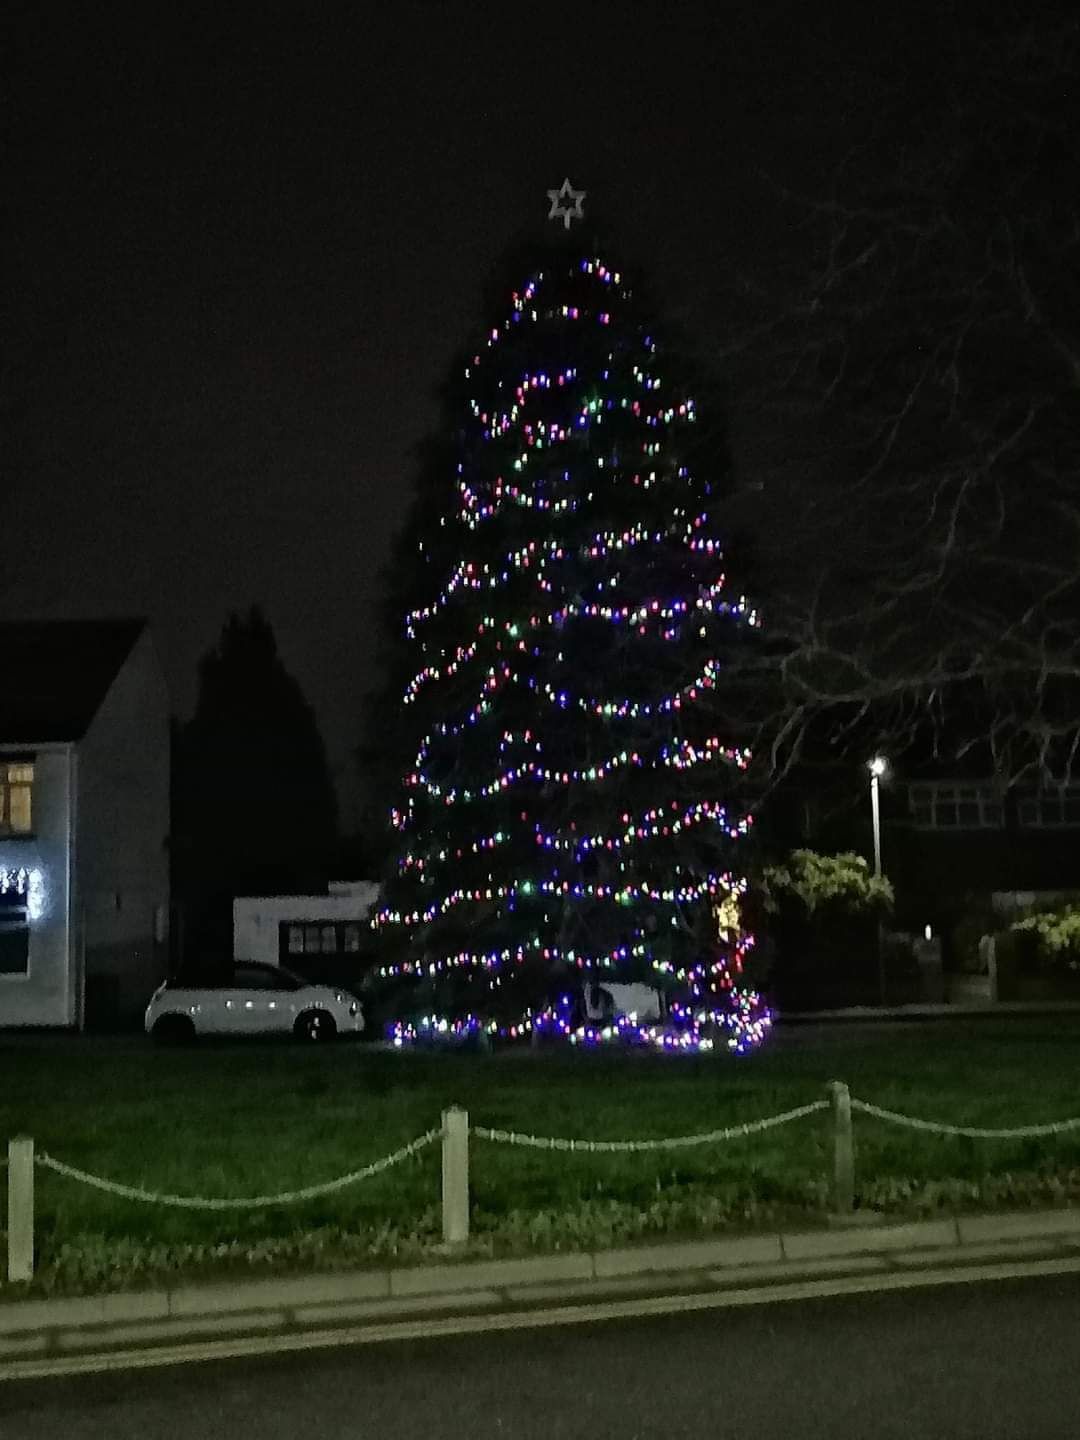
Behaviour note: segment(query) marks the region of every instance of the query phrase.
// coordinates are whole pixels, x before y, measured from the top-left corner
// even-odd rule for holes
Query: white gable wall
[[[348,887],[349,892],[317,896],[237,897],[233,903],[234,937],[234,959],[278,964],[280,924],[291,922],[365,922],[378,895],[379,887],[375,882],[360,882]]]
[[[149,631],[145,628],[121,667],[78,750],[77,849],[79,886],[78,913],[84,934],[87,1021],[91,1024],[131,1023],[136,1021],[167,968],[166,934],[161,928],[168,914],[169,892],[168,860],[170,735],[168,695]]]

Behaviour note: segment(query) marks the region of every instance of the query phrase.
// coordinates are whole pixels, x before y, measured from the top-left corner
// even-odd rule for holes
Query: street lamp
[[[868,762],[870,777],[874,856],[874,878],[881,879],[881,849],[880,826],[879,783],[888,768],[888,763],[885,757],[877,755]],[[877,949],[879,992],[880,1003],[884,1008],[887,998],[883,926],[879,917],[877,928]]]
[[[878,755],[869,761],[873,833],[874,859],[874,878],[881,878],[881,850],[880,825],[879,782],[888,769],[888,763],[885,757]]]

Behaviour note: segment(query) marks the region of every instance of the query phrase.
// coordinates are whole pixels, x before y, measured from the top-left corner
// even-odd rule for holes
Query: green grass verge
[[[1080,1024],[1068,1017],[781,1031],[764,1050],[744,1058],[526,1052],[493,1055],[390,1053],[358,1045],[311,1049],[275,1044],[212,1046],[162,1052],[141,1041],[20,1036],[0,1039],[0,1137],[30,1133],[40,1149],[81,1168],[151,1190],[218,1196],[275,1193],[328,1179],[373,1160],[435,1125],[445,1105],[464,1104],[476,1123],[542,1134],[587,1138],[659,1138],[743,1123],[819,1098],[828,1079],[845,1079],[854,1095],[913,1115],[981,1126],[1027,1125],[1080,1114],[1076,1082]],[[745,1139],[691,1150],[614,1156],[541,1152],[472,1142],[473,1253],[515,1254],[820,1221],[826,1206],[827,1129],[824,1115]],[[199,1213],[121,1201],[39,1169],[37,1176],[38,1290],[73,1292],[231,1272],[332,1268],[421,1258],[438,1243],[438,1145],[392,1170],[321,1200],[251,1212]],[[992,1205],[1044,1205],[1080,1199],[1080,1134],[1016,1142],[966,1141],[900,1130],[856,1116],[858,1202],[901,1216]]]

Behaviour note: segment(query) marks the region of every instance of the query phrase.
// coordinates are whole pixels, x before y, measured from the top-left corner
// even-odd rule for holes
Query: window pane
[[[31,833],[31,803],[34,766],[28,763],[0,763],[0,829],[10,833]]]
[[[0,975],[28,975],[29,929],[20,925],[9,925],[5,923],[0,925]]]
[[[314,925],[308,925],[304,927],[305,942],[304,947],[306,953],[318,953],[320,946],[320,936],[319,927]]]
[[[303,926],[293,925],[288,927],[288,953],[295,954],[303,953],[304,947],[304,943]]]
[[[989,827],[999,827],[1002,823],[1002,808],[999,801],[994,800],[985,802],[983,808],[983,816],[984,824]]]
[[[360,929],[358,925],[346,925],[344,929],[344,948],[346,952],[354,953],[360,950]]]
[[[321,949],[323,953],[336,953],[338,948],[337,943],[337,938],[336,927],[329,925],[321,928]]]
[[[957,808],[959,826],[976,826],[981,822],[978,803],[965,801],[959,804]]]

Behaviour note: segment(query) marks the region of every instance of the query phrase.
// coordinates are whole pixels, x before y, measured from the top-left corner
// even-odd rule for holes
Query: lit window
[[[304,936],[303,927],[299,925],[290,925],[288,928],[288,952],[291,954],[302,954],[304,951]]]
[[[322,953],[336,953],[338,948],[337,943],[337,934],[335,925],[325,925],[320,928],[320,938],[321,942],[320,947]]]
[[[0,835],[29,834],[32,830],[32,798],[34,775],[34,763],[24,761],[12,762],[0,761]]]

